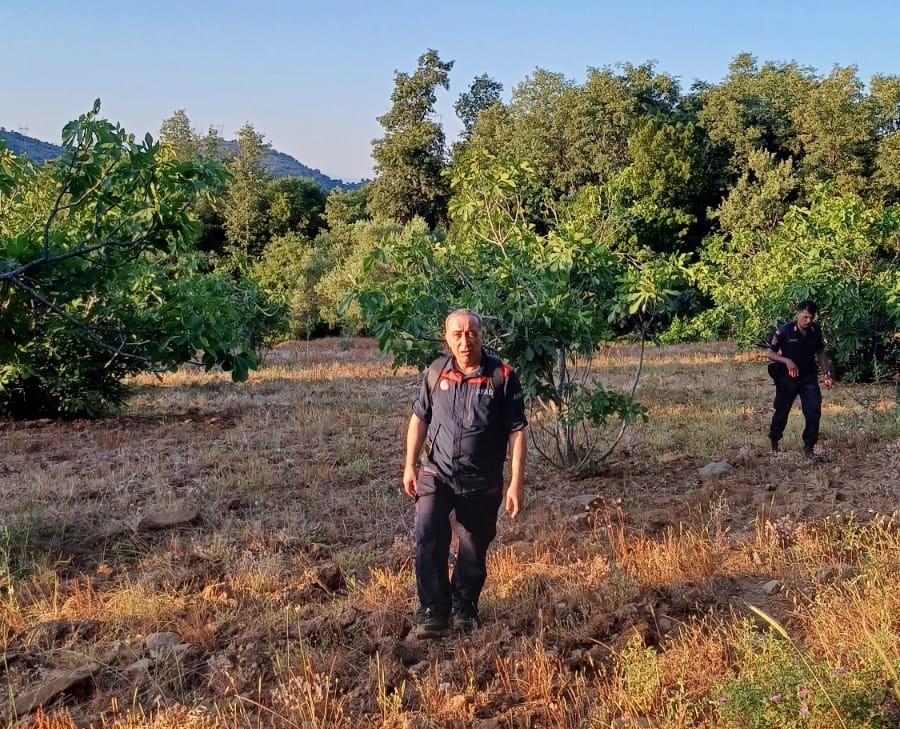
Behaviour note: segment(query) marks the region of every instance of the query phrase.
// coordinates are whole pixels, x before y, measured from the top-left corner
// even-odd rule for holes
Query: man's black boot
[[[449,625],[447,619],[436,614],[430,607],[419,612],[418,617],[418,622],[413,631],[416,638],[420,640],[438,640],[449,635]]]
[[[806,459],[807,460],[814,464],[821,464],[824,460],[820,455],[816,454],[813,448],[809,446],[805,446],[803,450],[803,454]]]
[[[479,627],[481,623],[477,608],[469,603],[461,603],[454,606],[451,615],[453,626],[461,632],[468,633]]]

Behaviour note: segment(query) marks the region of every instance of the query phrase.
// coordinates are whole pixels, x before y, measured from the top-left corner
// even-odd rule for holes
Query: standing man
[[[771,363],[768,367],[775,385],[774,411],[769,432],[769,436],[773,453],[777,452],[794,401],[799,394],[805,425],[802,435],[804,457],[813,462],[821,462],[822,458],[815,453],[814,449],[818,439],[822,397],[818,382],[817,365],[821,370],[825,387],[830,389],[833,383],[831,363],[827,355],[821,328],[814,321],[817,310],[816,304],[808,299],[797,304],[795,320],[778,328],[765,352]]]
[[[415,500],[416,580],[420,609],[415,634],[419,639],[436,639],[448,635],[450,620],[464,632],[479,625],[478,602],[487,574],[486,559],[488,547],[496,535],[498,510],[502,502],[511,518],[515,518],[523,506],[526,451],[524,402],[520,382],[511,368],[483,350],[482,318],[472,310],[458,309],[446,317],[444,337],[451,356],[436,361],[439,372],[427,373],[414,404],[407,431],[403,489],[408,497]],[[452,575],[447,577],[451,542],[451,512],[455,512],[458,552]],[[510,453],[509,482],[504,495],[504,462]],[[428,443],[420,466],[416,465],[423,445]]]

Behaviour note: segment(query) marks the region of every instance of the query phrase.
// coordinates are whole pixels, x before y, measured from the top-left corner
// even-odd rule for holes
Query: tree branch
[[[128,343],[124,341],[117,347],[111,345],[95,334],[93,327],[74,317],[60,307],[49,300],[36,290],[17,278],[12,278],[7,281],[13,286],[22,290],[37,303],[56,314],[86,334],[96,345],[113,354],[111,361],[117,356],[133,360],[147,366],[151,364],[149,358],[129,353],[123,350]]]
[[[46,251],[41,257],[20,265],[10,271],[0,272],[0,281],[19,279],[24,273],[38,266],[54,264],[63,261],[78,257],[85,258],[92,253],[109,248],[116,248],[123,251],[138,248],[148,241],[157,231],[155,227],[141,236],[127,242],[119,242],[112,238],[128,221],[123,220],[119,226],[111,231],[111,235],[102,241],[90,246],[80,246],[75,250],[50,256]]]

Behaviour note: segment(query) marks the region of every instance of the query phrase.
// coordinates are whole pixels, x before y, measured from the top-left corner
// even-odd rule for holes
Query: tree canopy
[[[390,109],[378,119],[385,133],[371,144],[378,177],[360,190],[325,192],[311,179],[272,179],[261,163],[269,145],[249,121],[240,131],[235,154],[228,155],[215,129],[201,137],[182,108],[162,123],[160,141],[135,139],[93,111],[65,128],[66,157],[38,168],[3,151],[0,161],[0,336],[0,406],[11,412],[96,413],[121,399],[123,376],[147,368],[172,367],[195,356],[244,377],[258,348],[276,336],[304,335],[327,330],[370,331],[411,362],[432,350],[443,313],[464,302],[493,315],[506,355],[519,362],[532,396],[560,415],[564,432],[578,417],[599,421],[618,406],[611,400],[590,411],[591,388],[566,389],[568,366],[607,337],[659,336],[668,341],[727,335],[750,347],[776,320],[788,318],[799,295],[817,297],[843,376],[866,379],[900,373],[896,207],[900,198],[900,77],[879,74],[864,84],[854,67],[835,67],[823,74],[794,62],[760,62],[750,54],[737,55],[720,84],[696,82],[687,90],[652,62],[588,68],[582,81],[539,67],[502,98],[502,86],[488,74],[478,75],[454,103],[464,130],[449,147],[436,107],[440,90],[449,90],[453,62],[428,49],[411,72],[395,71]]]
[[[383,137],[373,141],[373,156],[378,178],[373,182],[368,204],[371,215],[406,223],[418,216],[422,218],[432,227],[445,220],[449,189],[443,174],[446,154],[444,128],[433,118],[437,87],[449,89],[449,74],[454,62],[442,62],[437,51],[429,50],[418,59],[418,66],[414,74],[396,72],[391,110],[377,119],[386,132]]]
[[[249,292],[231,280],[206,272],[194,249],[199,226],[189,211],[201,196],[224,183],[225,171],[216,162],[181,161],[149,136],[139,141],[117,125],[99,117],[99,100],[90,111],[63,128],[64,157],[39,168],[17,159],[3,149],[0,158],[0,412],[24,417],[96,415],[119,403],[125,394],[120,382],[127,374],[175,366],[196,359],[207,368],[223,367],[237,380],[245,379],[257,360],[244,334]]]

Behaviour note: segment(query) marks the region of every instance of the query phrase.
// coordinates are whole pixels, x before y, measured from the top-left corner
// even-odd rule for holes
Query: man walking
[[[825,387],[830,389],[833,383],[831,363],[827,355],[821,328],[814,321],[817,311],[816,303],[805,299],[796,306],[795,321],[783,325],[776,330],[765,352],[770,361],[769,372],[775,383],[774,411],[769,432],[769,436],[773,453],[777,453],[793,402],[799,394],[805,425],[802,435],[804,457],[813,462],[820,462],[821,458],[814,450],[819,434],[822,397],[818,382],[817,365],[821,370]]]
[[[487,576],[486,561],[487,549],[496,535],[498,510],[503,501],[510,516],[515,518],[523,506],[526,451],[525,429],[527,425],[520,382],[510,367],[483,350],[482,318],[472,310],[458,309],[446,318],[444,337],[451,356],[439,360],[423,381],[407,429],[403,489],[408,497],[415,500],[416,580],[420,611],[415,633],[419,639],[437,639],[448,634],[451,619],[457,627],[467,632],[479,624],[478,601]],[[451,511],[455,516],[459,550],[451,577],[447,575],[451,541]],[[509,452],[509,483],[504,495],[504,464]],[[421,465],[417,464],[423,445],[427,445]]]

